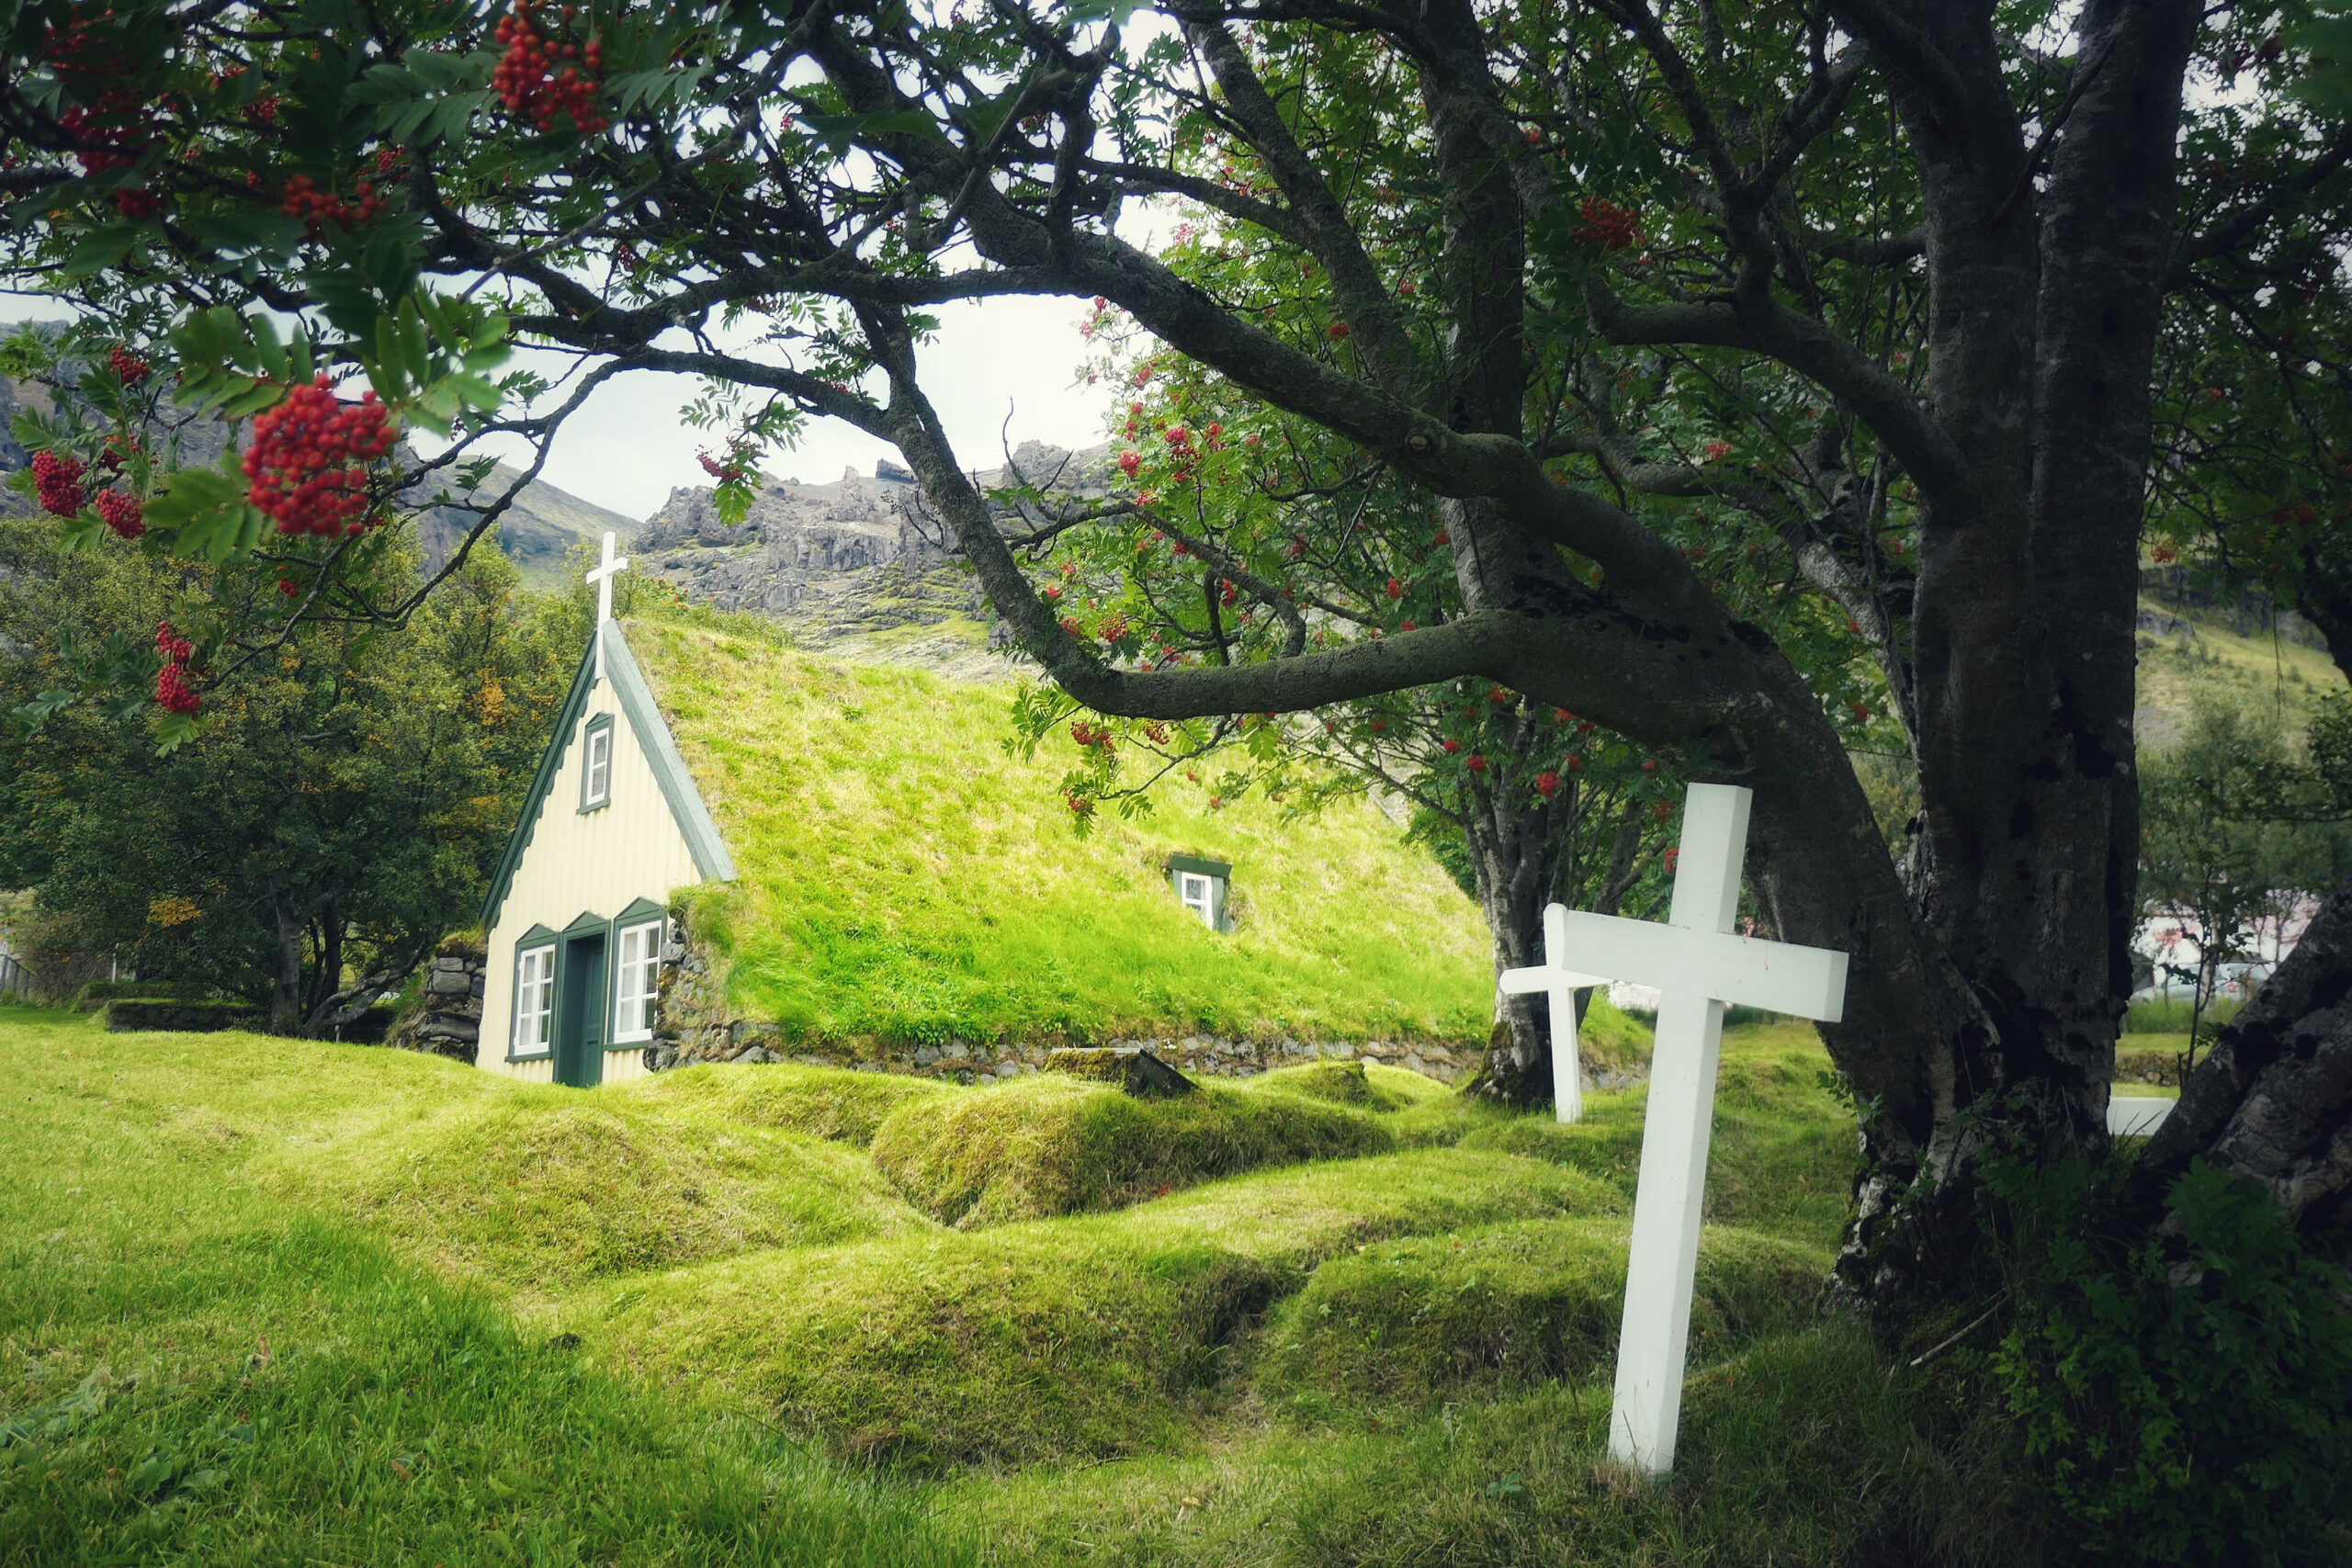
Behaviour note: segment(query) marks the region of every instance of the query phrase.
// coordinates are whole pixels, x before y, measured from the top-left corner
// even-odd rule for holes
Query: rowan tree
[[[2179,365],[2293,361],[2340,299],[2352,137],[2294,88],[2298,6],[1827,0],[1796,6],[1172,0],[1141,27],[1124,6],[516,7],[431,3],[251,8],[121,0],[106,15],[36,3],[15,13],[6,97],[14,273],[74,296],[191,404],[259,415],[318,374],[368,380],[395,422],[463,421],[452,464],[487,430],[542,442],[599,379],[633,371],[698,377],[736,399],[720,495],[746,500],[761,443],[833,417],[898,446],[1019,641],[1059,688],[1097,713],[1159,722],[1317,710],[1468,680],[1566,710],[1756,795],[1747,876],[1758,913],[1780,936],[1853,955],[1843,1019],[1822,1034],[1860,1111],[1867,1164],[1839,1278],[1847,1298],[1931,1312],[1992,1285],[1984,1210],[2026,1190],[1977,1179],[1988,1156],[2054,1170],[2098,1154],[2139,902],[2132,630],[2160,420],[2179,430]],[[948,441],[925,386],[931,306],[1013,293],[1105,299],[1163,345],[1430,498],[1459,603],[1445,623],[1169,669],[1064,628]],[[2127,1185],[2153,1237],[2195,1168],[2255,1181],[2293,1234],[2341,1260],[2349,1240],[2352,889],[2198,1073]],[[1837,709],[1786,639],[1821,625],[1867,649],[1916,766],[1918,808],[1901,854],[1889,853]],[[186,469],[144,506],[151,548],[286,551],[259,479]],[[292,536],[322,594],[286,613],[398,616],[413,602],[368,578],[372,509],[356,535]],[[1138,208],[1181,199],[1228,220],[1250,266],[1188,277],[1130,232]],[[503,326],[573,359],[563,388],[485,380]],[[1799,615],[1759,620],[1724,583],[1754,542]],[[209,631],[191,679],[278,634],[257,619]],[[311,474],[362,470],[371,499],[405,481],[344,448],[312,460]],[[2314,503],[2304,535],[2340,540],[2337,508]],[[2340,397],[2301,362],[2293,394]],[[2250,400],[2236,445],[2266,428]]]

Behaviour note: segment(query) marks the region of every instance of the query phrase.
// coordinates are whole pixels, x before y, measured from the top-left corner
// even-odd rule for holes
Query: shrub
[[[2175,1033],[2186,1035],[2191,1024],[2191,1003],[2186,997],[2171,998],[2153,998],[2130,1004],[2121,1029],[2125,1034]],[[2234,1017],[2244,1002],[2235,997],[2209,999],[2199,1017],[2200,1037],[2209,1042],[2217,1030]]]
[[[960,1228],[1116,1208],[1212,1178],[1267,1166],[1385,1152],[1396,1142],[1375,1117],[1289,1094],[1243,1091],[1212,1084],[1182,1098],[1148,1101],[1058,1075],[1044,1075],[971,1092],[910,1103],[888,1116],[873,1139],[874,1164],[920,1209]]]
[[[2174,1236],[2107,1222],[2116,1168],[1991,1162],[1986,1179],[2018,1217],[2022,1276],[2015,1321],[1991,1364],[2022,1427],[2027,1453],[2086,1555],[2123,1561],[2279,1564],[2339,1561],[2329,1527],[2352,1502],[2352,1314],[2343,1306],[2344,1275],[2309,1253],[2265,1188],[2198,1161],[2165,1194]]]

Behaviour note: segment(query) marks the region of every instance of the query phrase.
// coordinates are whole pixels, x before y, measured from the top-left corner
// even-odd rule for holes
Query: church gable
[[[518,1077],[587,1084],[637,1074],[650,1016],[646,1004],[667,929],[667,898],[678,887],[735,875],[733,863],[618,625],[604,624],[602,676],[595,649],[584,659],[552,729],[548,745],[485,902],[482,923],[489,948],[478,1064]]]

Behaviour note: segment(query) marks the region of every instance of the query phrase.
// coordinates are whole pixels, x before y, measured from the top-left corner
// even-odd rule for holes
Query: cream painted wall
[[[608,919],[640,897],[666,907],[672,891],[700,881],[692,855],[618,700],[613,682],[606,678],[592,692],[564,754],[562,770],[542,804],[536,829],[489,936],[482,1024],[477,1066],[528,1081],[552,1081],[552,1061],[507,1062],[514,1008],[516,942],[536,923],[560,932],[585,912]],[[578,810],[585,726],[599,715],[611,716],[615,737],[611,804],[585,814]],[[605,1052],[603,1081],[609,1083],[643,1076],[642,1042]],[[614,955],[608,953],[606,1008],[610,1008],[610,977]]]

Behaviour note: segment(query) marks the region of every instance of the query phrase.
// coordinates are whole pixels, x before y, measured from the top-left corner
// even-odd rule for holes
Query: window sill
[[[506,1064],[517,1064],[551,1059],[554,1054],[551,1049],[534,1053],[519,1055],[509,1055],[503,1059]]]
[[[616,1041],[604,1047],[608,1052],[628,1050],[640,1050],[652,1044],[654,1041],[652,1035],[649,1034],[645,1036]]]
[[[578,814],[588,814],[606,808],[611,804],[609,796],[607,798],[581,806],[578,809]]]

